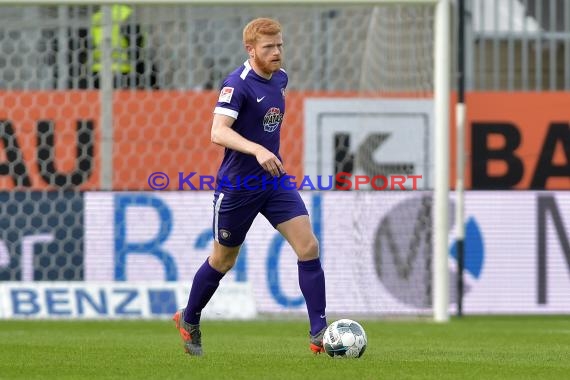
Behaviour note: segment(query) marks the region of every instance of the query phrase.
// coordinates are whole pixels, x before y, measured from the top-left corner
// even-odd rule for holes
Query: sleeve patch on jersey
[[[218,102],[222,102],[229,103],[231,102],[232,94],[233,96],[234,88],[232,87],[223,87],[220,93],[219,97]]]

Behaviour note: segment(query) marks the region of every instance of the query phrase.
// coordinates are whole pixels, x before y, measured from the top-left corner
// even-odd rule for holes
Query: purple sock
[[[326,306],[325,281],[324,271],[322,269],[320,259],[318,258],[307,261],[298,261],[298,265],[299,285],[306,302],[311,328],[310,331],[311,335],[315,335],[322,329],[327,326],[325,310]]]
[[[206,305],[213,295],[218,287],[220,281],[225,274],[218,271],[211,267],[207,259],[203,265],[199,268],[194,277],[186,309],[183,317],[186,322],[190,324],[199,324],[202,310]]]

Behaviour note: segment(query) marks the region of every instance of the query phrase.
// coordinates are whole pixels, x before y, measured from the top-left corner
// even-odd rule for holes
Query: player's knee
[[[302,246],[299,250],[298,255],[300,260],[304,261],[314,259],[319,257],[319,247],[318,242],[315,237]]]
[[[221,273],[225,273],[232,269],[235,264],[237,260],[237,254],[229,253],[225,253],[214,252],[210,257],[209,261],[211,266],[216,270]]]
[[[232,269],[235,264],[235,261],[231,262],[226,262],[222,263],[219,271],[222,273],[226,273]]]
[[[227,257],[211,256],[210,259],[210,265],[211,265],[213,269],[217,270],[218,272],[225,273],[232,269],[235,264],[236,260],[236,259],[229,258]]]

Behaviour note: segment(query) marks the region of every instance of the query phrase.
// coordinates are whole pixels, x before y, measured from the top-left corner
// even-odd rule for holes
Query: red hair
[[[281,32],[281,25],[278,21],[268,18],[256,18],[248,23],[244,28],[243,33],[243,41],[244,45],[251,45],[255,44],[257,40],[260,35],[268,35],[272,36],[277,34]]]

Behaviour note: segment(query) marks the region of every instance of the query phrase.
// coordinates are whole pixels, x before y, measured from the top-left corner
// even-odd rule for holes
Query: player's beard
[[[280,70],[281,66],[281,60],[276,63],[272,62],[273,58],[266,61],[264,61],[255,56],[253,59],[256,66],[263,72],[267,74],[271,74],[275,72]]]

